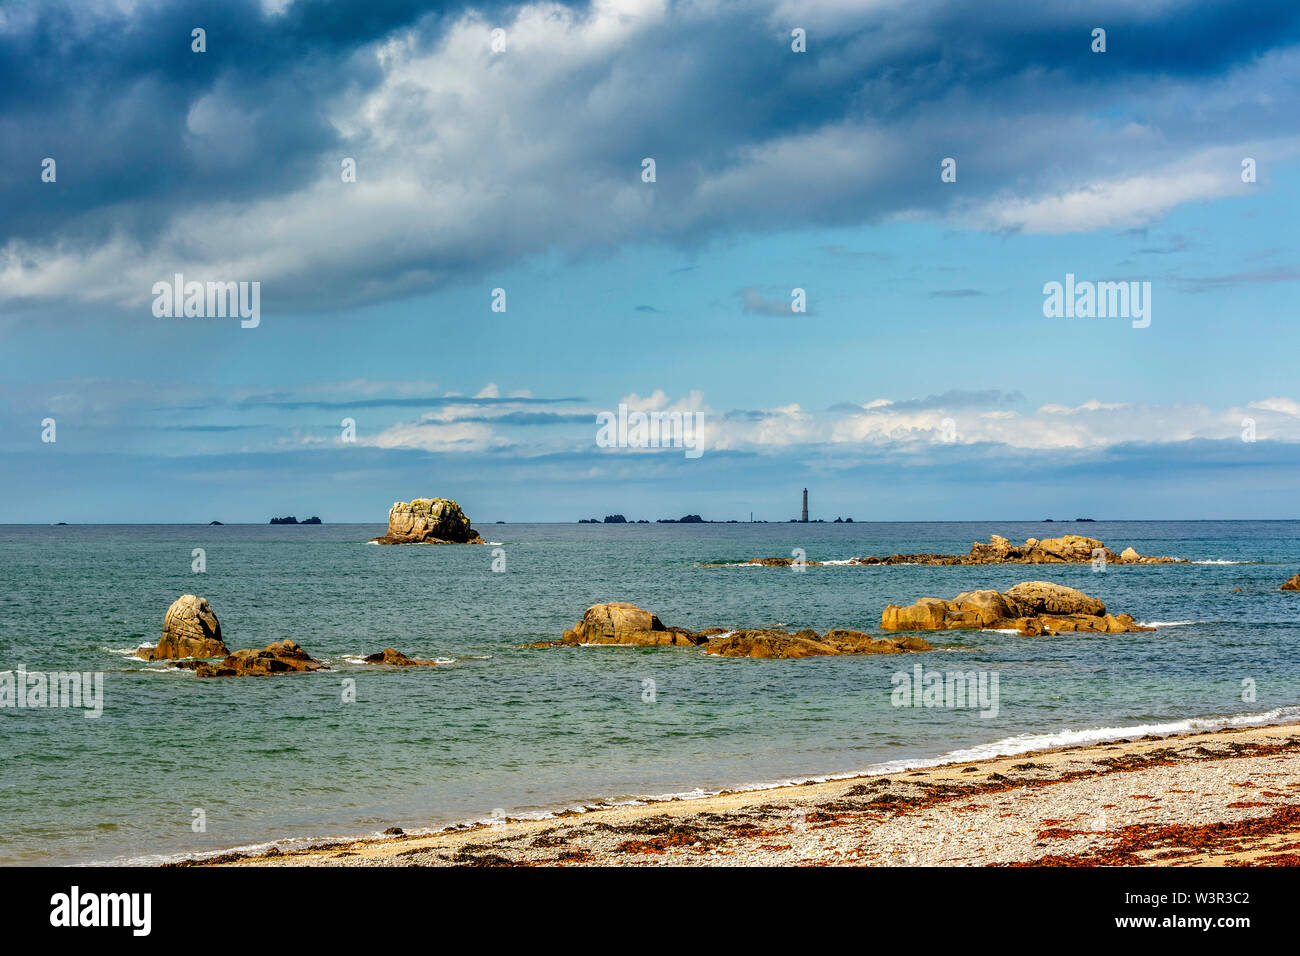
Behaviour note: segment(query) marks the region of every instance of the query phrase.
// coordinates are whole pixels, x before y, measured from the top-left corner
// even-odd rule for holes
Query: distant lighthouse
[[[800,519],[801,523],[808,523],[809,519],[808,508],[808,491],[806,487],[803,491],[803,499],[801,517]]]

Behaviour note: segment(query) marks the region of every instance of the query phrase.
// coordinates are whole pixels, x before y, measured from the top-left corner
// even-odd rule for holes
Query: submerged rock
[[[586,644],[620,644],[644,646],[700,646],[707,654],[729,657],[775,658],[782,659],[849,654],[879,654],[932,649],[923,639],[912,636],[876,639],[861,631],[834,629],[821,636],[811,629],[795,633],[763,629],[726,630],[712,627],[698,632],[678,627],[666,627],[655,614],[630,603],[617,602],[594,605],[585,612],[583,619],[565,633],[561,641],[529,645],[535,647],[572,646]]]
[[[952,601],[925,597],[906,607],[890,603],[882,613],[881,628],[891,631],[939,630],[971,628],[1013,629],[1027,636],[1052,635],[1064,631],[1084,631],[1119,633],[1155,630],[1136,624],[1133,616],[1108,614],[1104,603],[1076,589],[1044,581],[1031,581],[1018,584],[1004,592],[980,590],[958,594]]]
[[[381,651],[364,657],[364,663],[378,665],[401,666],[405,667],[414,666],[425,666],[429,667],[438,666],[437,662],[433,660],[417,659],[411,658],[401,652],[391,648],[386,648]]]
[[[220,623],[207,600],[192,594],[183,594],[166,610],[161,638],[155,647],[142,646],[136,653],[139,658],[150,661],[195,658],[224,657],[230,653],[222,639]]]
[[[372,539],[372,543],[385,544],[429,543],[434,544],[464,543],[477,544],[487,543],[471,526],[470,521],[456,502],[449,499],[432,498],[428,499],[415,499],[410,502],[395,502],[390,510],[388,533],[383,537]]]

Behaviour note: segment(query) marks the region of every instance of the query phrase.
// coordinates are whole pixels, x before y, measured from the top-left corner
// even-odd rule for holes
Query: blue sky
[[[1044,4],[912,2],[607,2],[594,4],[162,3],[0,4],[0,521],[266,521],[273,513],[381,521],[396,498],[455,496],[476,521],[678,516],[792,518],[806,484],[815,516],[875,519],[1294,517],[1300,424],[1295,368],[1296,217],[1300,207],[1300,14],[1293,3],[1151,3]],[[245,330],[235,318],[157,318],[151,288],[179,271],[191,280],[260,282],[261,324]],[[597,447],[595,414],[618,408],[702,413],[704,451]],[[1043,286],[1069,274],[1082,280],[1151,283],[1151,320],[1044,317]],[[943,158],[957,159],[956,182],[940,181]],[[807,31],[807,53],[790,50],[793,28]],[[192,28],[206,29],[206,53],[191,51]],[[792,289],[806,290],[807,312],[790,311]],[[1091,52],[1093,28],[1106,28],[1106,52]],[[340,179],[342,159],[356,159],[356,183]],[[643,158],[655,158],[656,182],[642,181]],[[55,182],[40,179],[45,157],[57,161]],[[41,441],[44,419],[57,422],[57,441]],[[495,288],[506,290],[506,312],[490,309]],[[342,419],[356,420],[356,441],[343,440]]]

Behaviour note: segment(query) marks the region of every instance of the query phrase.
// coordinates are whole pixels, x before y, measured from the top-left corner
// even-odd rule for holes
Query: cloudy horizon
[[[475,521],[571,520],[605,516],[788,520],[807,485],[816,517],[873,520],[1290,518],[1300,458],[1300,395],[1293,370],[1296,208],[1300,208],[1300,7],[1264,1],[1245,16],[1230,2],[1042,4],[809,0],[501,4],[276,0],[209,5],[131,0],[56,3],[0,5],[0,209],[0,445],[6,460],[0,522],[266,521],[273,513],[381,523],[392,500],[439,494],[459,500]],[[674,448],[601,447],[596,416],[618,409],[700,415],[700,456]],[[176,278],[258,284],[257,322],[159,309],[156,290]],[[1099,290],[1059,316],[1044,303],[1049,284]]]

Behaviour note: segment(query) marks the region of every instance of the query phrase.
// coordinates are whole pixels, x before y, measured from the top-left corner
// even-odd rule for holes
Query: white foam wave
[[[1215,559],[1208,559],[1204,560],[1192,560],[1187,563],[1198,565],[1235,565],[1247,562],[1237,560]]]
[[[1138,626],[1146,627],[1159,628],[1185,626],[1203,623],[1197,621],[1187,620],[1185,621],[1160,621],[1138,622]]]

